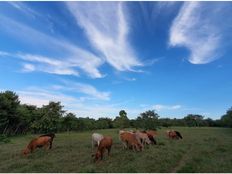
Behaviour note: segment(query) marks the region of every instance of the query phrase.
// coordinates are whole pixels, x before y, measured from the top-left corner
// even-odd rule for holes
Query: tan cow
[[[135,151],[141,151],[143,149],[143,145],[139,142],[141,141],[138,141],[135,134],[133,133],[127,132],[123,132],[119,134],[119,137],[121,141],[123,144],[123,148],[131,148]]]

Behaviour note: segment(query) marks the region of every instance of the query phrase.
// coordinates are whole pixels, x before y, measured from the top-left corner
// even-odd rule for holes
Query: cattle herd
[[[128,131],[124,130],[120,130],[119,133],[119,139],[122,143],[123,149],[130,149],[134,151],[143,151],[145,146],[148,146],[152,144],[157,144],[156,140],[157,134],[158,136],[157,131],[152,130],[140,131],[134,131],[132,130]],[[97,150],[95,154],[92,154],[92,157],[94,157],[94,161],[102,160],[103,159],[103,155],[106,150],[108,151],[108,157],[110,154],[111,149],[113,142],[112,137],[108,136],[104,136],[98,133],[93,133],[92,136],[92,150],[94,150],[94,147],[97,147]],[[30,141],[26,148],[21,152],[25,155],[26,155],[33,152],[36,148],[40,148],[43,147],[46,149],[51,149],[52,147],[53,140],[55,136],[55,134],[51,133],[49,134],[45,134],[38,137]],[[166,130],[167,137],[171,139],[181,139],[183,138],[179,131],[169,130],[167,132]]]

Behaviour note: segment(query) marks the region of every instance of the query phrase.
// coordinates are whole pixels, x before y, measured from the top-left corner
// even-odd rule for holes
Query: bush
[[[5,135],[0,135],[0,143],[9,143],[10,141],[10,139]]]

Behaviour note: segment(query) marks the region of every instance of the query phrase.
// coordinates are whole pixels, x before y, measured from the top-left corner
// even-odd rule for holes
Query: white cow
[[[92,148],[93,150],[94,146],[97,146],[95,145],[99,146],[101,140],[104,138],[103,135],[102,135],[98,133],[93,133],[92,136]]]

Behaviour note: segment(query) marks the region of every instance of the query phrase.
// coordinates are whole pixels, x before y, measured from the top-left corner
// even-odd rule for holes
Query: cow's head
[[[92,157],[94,157],[94,162],[96,162],[101,158],[101,154],[100,151],[97,151],[96,154],[92,154]]]
[[[30,153],[30,150],[27,148],[22,150],[22,154],[25,156]]]

